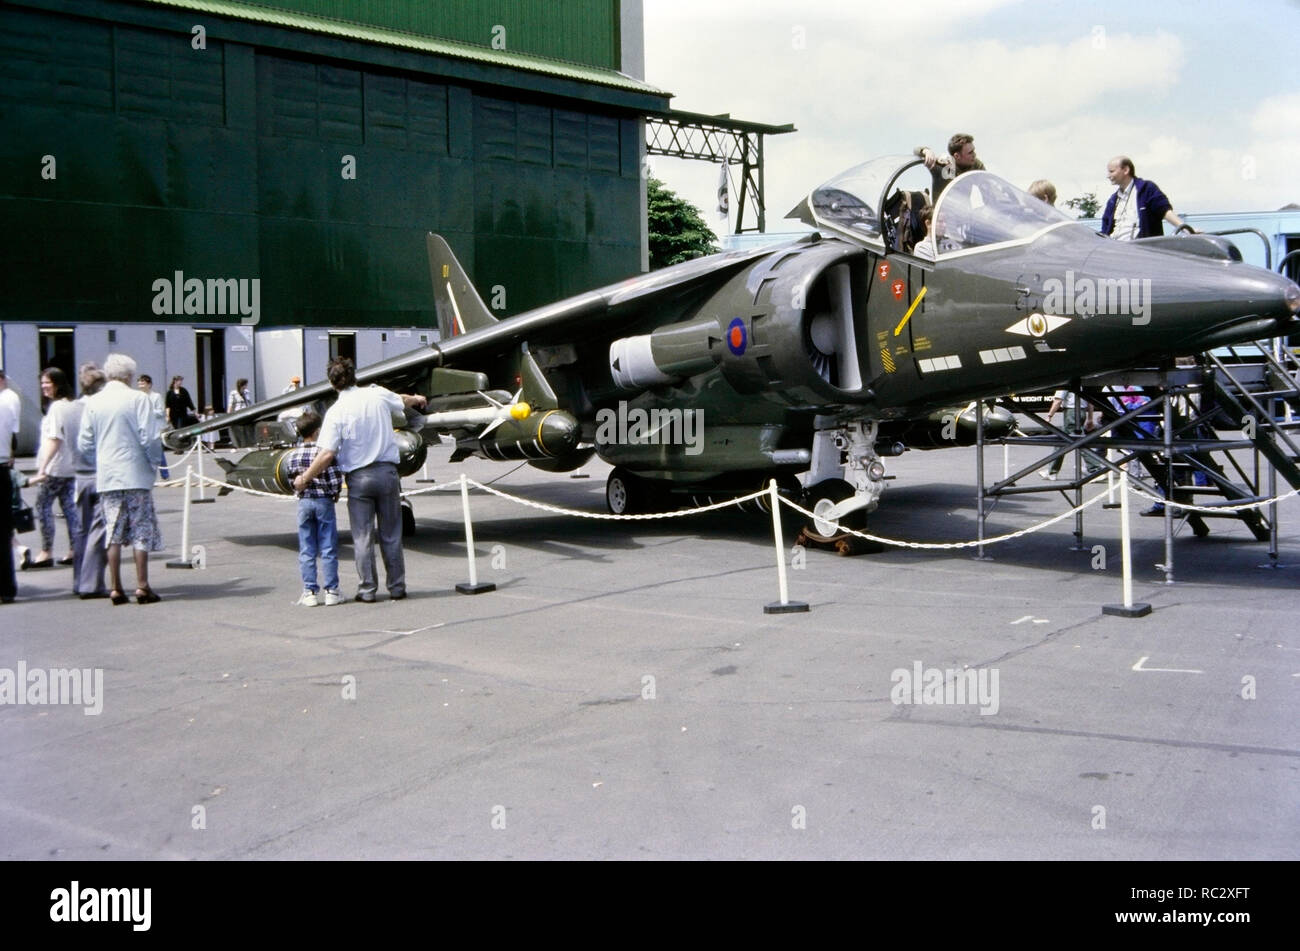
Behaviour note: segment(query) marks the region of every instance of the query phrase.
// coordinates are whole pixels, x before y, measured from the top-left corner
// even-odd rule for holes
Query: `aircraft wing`
[[[439,324],[450,337],[356,370],[358,385],[378,384],[402,392],[418,392],[432,370],[442,367],[473,369],[519,346],[522,342],[543,339],[548,341],[571,340],[610,318],[613,312],[647,305],[660,296],[685,292],[699,285],[720,284],[743,266],[774,251],[772,246],[707,256],[638,276],[498,321],[488,312],[444,238],[430,232],[427,239]],[[201,434],[231,426],[249,424],[300,404],[334,400],[335,392],[328,382],[321,382],[164,434],[164,442],[177,451]]]

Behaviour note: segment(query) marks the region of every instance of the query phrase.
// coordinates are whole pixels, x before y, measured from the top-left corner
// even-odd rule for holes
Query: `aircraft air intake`
[[[851,272],[847,263],[830,266],[815,278],[807,291],[804,312],[804,344],[814,368],[823,381],[841,390],[856,391],[862,387],[862,379],[858,362],[851,289]]]

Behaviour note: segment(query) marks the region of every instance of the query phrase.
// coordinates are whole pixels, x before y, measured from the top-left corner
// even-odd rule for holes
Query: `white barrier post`
[[[1131,618],[1142,617],[1151,613],[1153,607],[1148,603],[1133,604],[1132,597],[1131,558],[1129,518],[1128,470],[1126,466],[1120,479],[1121,546],[1123,603],[1103,605],[1103,614]]]
[[[1107,501],[1103,504],[1103,508],[1112,509],[1117,507],[1115,500],[1115,491],[1118,478],[1114,470],[1108,470],[1107,477]],[[1107,460],[1114,462],[1117,451],[1112,449],[1107,449]]]
[[[778,572],[780,601],[764,605],[764,614],[773,614],[809,612],[809,605],[805,602],[793,602],[789,600],[784,550],[783,532],[780,517],[780,503],[776,479],[769,482],[769,496],[774,528],[774,537]]]
[[[461,493],[469,570],[469,583],[459,583],[455,586],[457,592],[471,595],[493,591],[496,587],[494,583],[477,581],[474,542],[470,513],[467,476],[462,472],[460,476]]]
[[[196,453],[198,464],[198,481],[199,497],[193,501],[196,504],[209,503],[216,502],[215,498],[206,498],[205,483],[203,468],[203,447],[201,437],[198,437],[192,449]]]
[[[182,539],[179,559],[166,562],[165,567],[171,569],[193,569],[193,563],[188,556],[190,544],[191,498],[192,467],[187,465],[186,469],[184,493],[182,523]]]

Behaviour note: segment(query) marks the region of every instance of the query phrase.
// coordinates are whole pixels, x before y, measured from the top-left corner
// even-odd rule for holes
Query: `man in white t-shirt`
[[[165,428],[166,421],[165,402],[162,394],[153,389],[151,376],[147,374],[140,374],[137,383],[139,390],[148,396],[160,429]],[[170,476],[161,437],[149,450],[155,466],[162,479],[168,479]]]
[[[406,598],[400,498],[399,454],[394,436],[394,421],[403,421],[406,407],[424,409],[425,397],[417,395],[398,395],[380,386],[357,387],[353,360],[340,356],[327,365],[327,377],[339,396],[325,415],[317,444],[320,450],[311,466],[294,480],[294,489],[300,492],[335,461],[346,475],[349,520],[359,581],[356,601],[374,603],[377,583],[374,559],[374,525],[378,516],[379,544],[385,567],[387,588],[393,600]]]
[[[12,491],[11,472],[14,438],[19,430],[20,420],[20,402],[18,396],[9,386],[3,370],[0,370],[0,603],[8,604],[13,602],[16,594],[16,579],[14,567],[12,540],[12,510],[11,503]]]

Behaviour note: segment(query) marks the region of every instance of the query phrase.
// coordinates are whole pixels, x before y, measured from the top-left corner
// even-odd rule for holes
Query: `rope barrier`
[[[460,491],[464,522],[469,581],[455,585],[458,592],[469,595],[495,590],[495,583],[478,581],[468,492],[470,485],[509,502],[557,515],[609,521],[641,521],[684,517],[728,508],[769,496],[778,579],[779,600],[763,607],[766,614],[808,612],[808,602],[790,600],[786,575],[784,541],[779,513],[781,504],[815,523],[825,521],[801,505],[780,496],[775,479],[765,489],[717,503],[669,512],[621,515],[583,511],[526,499],[472,479],[462,472],[457,482],[404,493],[402,498],[440,491]],[[991,545],[1027,536],[1071,517],[1114,495],[1110,487],[1080,504],[1027,528],[997,536],[963,542],[929,543],[892,539],[848,528],[831,521],[835,531],[883,545],[922,550],[956,550]],[[1123,603],[1103,606],[1103,613],[1135,618],[1151,613],[1151,605],[1132,602],[1131,559],[1129,540],[1128,478],[1121,479],[1121,531]],[[295,501],[295,496],[258,490],[206,478],[188,465],[186,469],[181,558],[166,567],[195,567],[185,554],[189,548],[191,485],[197,480],[201,491],[204,483],[274,500]],[[1176,503],[1165,503],[1192,510],[1220,512],[1264,506],[1300,493],[1299,488],[1281,497],[1227,508],[1209,508]],[[1140,496],[1164,502],[1138,490]]]
[[[459,482],[445,483],[425,488],[401,493],[404,498],[436,493],[448,493],[460,491]]]
[[[961,549],[993,544],[1024,536],[1040,530],[1065,519],[1093,505],[1107,497],[1107,492],[1102,492],[1082,504],[1035,525],[1018,531],[991,538],[966,542],[950,543],[927,543],[896,540],[861,532],[833,523],[838,531],[871,541],[892,546],[920,549],[941,550]],[[808,518],[823,521],[813,513],[794,502],[781,498],[783,504]]]
[[[623,515],[585,511],[535,501],[505,492],[466,476],[467,484],[513,503],[553,514],[582,518],[611,521],[648,521],[660,519],[679,518],[715,511],[756,500],[768,495],[768,490],[762,490],[709,505],[667,512]],[[995,544],[1032,534],[1064,520],[1109,497],[1107,491],[1050,518],[1020,530],[981,540],[943,543],[909,541],[889,538],[855,530],[833,523],[834,530],[870,541],[895,547],[928,550],[953,550]],[[1204,507],[1168,501],[1133,488],[1134,493],[1151,501],[1195,511],[1218,513],[1261,507],[1300,494],[1300,489],[1266,500],[1228,507]],[[191,482],[226,488],[255,496],[287,501],[296,501],[294,496],[248,488],[195,474]],[[403,493],[404,498],[440,492],[448,494],[461,492],[460,483],[454,482]],[[822,521],[812,512],[795,502],[778,496],[780,502],[806,518]],[[167,485],[184,485],[185,479],[178,479]]]
[[[1284,494],[1257,501],[1226,506],[1199,506],[1194,504],[1177,502],[1148,493],[1135,486],[1129,490],[1134,494],[1155,503],[1192,512],[1200,512],[1212,514],[1244,511],[1254,508],[1261,508],[1287,499],[1300,493],[1300,489],[1296,489]]]
[[[164,469],[170,472],[180,467],[197,449],[197,443],[174,460],[161,466],[154,466],[157,475],[161,474]],[[184,479],[179,478],[157,479],[153,487],[174,487],[184,483]]]
[[[761,490],[722,502],[696,508],[660,513],[651,513],[628,515],[618,515],[607,513],[596,513],[570,509],[524,499],[514,496],[468,478],[469,483],[492,494],[524,506],[558,514],[602,520],[648,520],[683,517],[726,508],[760,498],[768,494],[766,489]]]
[[[224,482],[204,476],[194,475],[194,483],[204,483],[215,487],[224,488],[239,492],[243,492],[252,495],[287,501],[297,502],[296,496],[282,493],[271,493],[253,489],[231,483]]]

